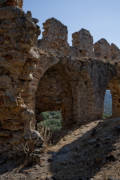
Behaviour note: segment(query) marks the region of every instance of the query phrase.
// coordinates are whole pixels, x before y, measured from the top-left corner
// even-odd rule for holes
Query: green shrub
[[[56,131],[61,129],[62,127],[62,119],[61,112],[59,111],[54,111],[50,112],[43,112],[42,114],[43,120],[44,121],[40,122],[40,126],[41,125],[48,128],[53,131]]]
[[[103,119],[107,119],[111,117],[113,115],[111,114],[105,114],[104,112],[103,117]]]

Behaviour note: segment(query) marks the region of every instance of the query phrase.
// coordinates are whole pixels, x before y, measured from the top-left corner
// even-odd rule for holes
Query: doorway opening
[[[42,112],[40,115],[40,117],[37,123],[38,123],[38,127],[39,125],[41,126],[45,126],[43,127],[48,128],[52,131],[54,131],[61,130],[62,126],[62,116],[61,111],[45,111],[47,112]]]
[[[112,97],[111,90],[107,89],[105,93],[104,100],[104,105],[103,118],[106,119],[111,117],[112,115]]]
[[[47,144],[55,144],[58,140],[59,139],[62,128],[62,115],[61,111],[47,111],[40,113],[38,118],[37,119],[37,129],[41,134],[44,140]]]

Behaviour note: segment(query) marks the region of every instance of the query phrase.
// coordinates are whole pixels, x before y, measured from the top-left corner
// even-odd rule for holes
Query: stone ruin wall
[[[40,113],[46,111],[61,110],[63,117],[63,127],[68,128],[71,126],[83,124],[89,121],[99,119],[101,118],[103,113],[104,99],[105,92],[108,87],[109,82],[114,78],[120,79],[118,74],[119,70],[120,49],[116,45],[112,44],[110,45],[104,38],[94,44],[93,38],[88,30],[82,29],[78,32],[72,34],[72,46],[70,47],[67,42],[67,27],[57,20],[52,18],[43,23],[44,27],[43,38],[37,42],[40,49],[51,52],[59,58],[59,62],[55,65],[49,68],[39,82],[38,89],[36,93],[36,117],[39,121],[40,117]],[[114,117],[118,115],[119,107],[115,107],[116,101],[114,97],[116,97],[116,93],[111,93],[113,94],[113,111]],[[109,86],[112,92],[113,88]],[[117,97],[119,97],[118,93]]]
[[[34,120],[34,110],[30,107],[29,103],[31,100],[32,89],[30,88],[30,84],[33,78],[32,74],[34,70],[36,65],[36,61],[38,61],[40,57],[37,47],[37,40],[40,33],[40,29],[36,24],[34,18],[33,20],[29,13],[25,14],[22,9],[18,8],[13,6],[15,5],[9,6],[4,6],[0,8],[0,153],[4,152],[5,153],[11,150],[11,154],[17,151],[22,151],[23,147],[26,142],[30,143],[32,148],[34,146],[34,142],[40,140],[40,135],[32,127],[32,123]],[[9,2],[15,2],[13,1],[6,1]]]
[[[24,13],[22,9],[22,1],[8,0],[1,4],[0,5],[0,154],[4,152],[10,156],[15,153],[21,153],[21,152],[26,142],[32,152],[36,146],[40,147],[42,142],[40,135],[35,129],[36,119],[39,120],[39,114],[44,111],[61,110],[63,117],[63,128],[70,128],[74,125],[78,126],[84,123],[101,118],[103,111],[104,95],[107,87],[111,88],[113,99],[113,113],[115,117],[120,115],[119,85],[120,73],[119,75],[120,53],[120,49],[113,44],[110,45],[104,38],[94,44],[93,43],[93,38],[87,30],[83,29],[73,34],[72,46],[69,46],[67,39],[67,27],[57,20],[53,18],[47,20],[44,24],[44,30],[42,39],[38,40],[38,36],[40,35],[40,30],[37,24],[38,20],[32,17],[31,12]]]

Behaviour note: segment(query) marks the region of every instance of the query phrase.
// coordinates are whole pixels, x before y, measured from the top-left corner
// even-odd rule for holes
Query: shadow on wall
[[[85,133],[83,131],[83,134],[78,134],[78,139],[74,141],[70,144],[68,144],[62,147],[59,151],[55,152],[50,152],[52,155],[51,166],[51,170],[54,175],[54,178],[58,180],[76,180],[86,178],[84,179],[89,179],[94,177],[101,169],[102,168],[108,164],[112,165],[115,161],[119,160],[118,156],[120,155],[116,153],[116,156],[112,155],[113,150],[115,153],[115,145],[116,141],[119,142],[120,138],[120,118],[117,118],[112,120],[112,119],[104,121],[99,122],[95,128],[90,128],[88,125],[85,127],[91,129]],[[100,177],[98,178],[104,179],[104,174],[103,177],[98,176]]]
[[[114,78],[109,82],[107,90],[108,89],[109,89],[111,93],[112,99],[112,106],[111,104],[112,108],[112,117],[117,118],[115,117],[120,117],[120,92],[119,79],[115,78]],[[110,98],[111,100],[111,97]]]

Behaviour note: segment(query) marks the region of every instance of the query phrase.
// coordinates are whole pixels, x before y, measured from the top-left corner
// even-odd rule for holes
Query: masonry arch
[[[103,118],[106,119],[111,117],[112,115],[112,97],[111,90],[110,89],[106,89],[104,97],[104,105]]]
[[[88,70],[83,69],[79,72],[76,68],[72,66],[72,67],[65,66],[60,62],[48,68],[39,81],[35,96],[35,109],[36,119],[37,121],[41,120],[41,118],[40,113],[48,111],[61,111],[62,113],[62,124],[63,128],[67,128],[68,129],[74,126],[78,126],[89,122],[97,119],[101,117],[101,113],[96,108],[96,99],[94,87],[92,79]]]
[[[71,122],[72,116],[72,95],[71,86],[69,82],[69,77],[65,71],[65,68],[59,63],[49,68],[48,69],[44,74],[40,80],[38,86],[36,93],[35,100],[35,105],[36,121],[39,121],[40,115],[40,113],[47,111],[61,111],[62,115],[62,119],[63,119],[62,123],[62,127],[66,127],[68,128]]]

